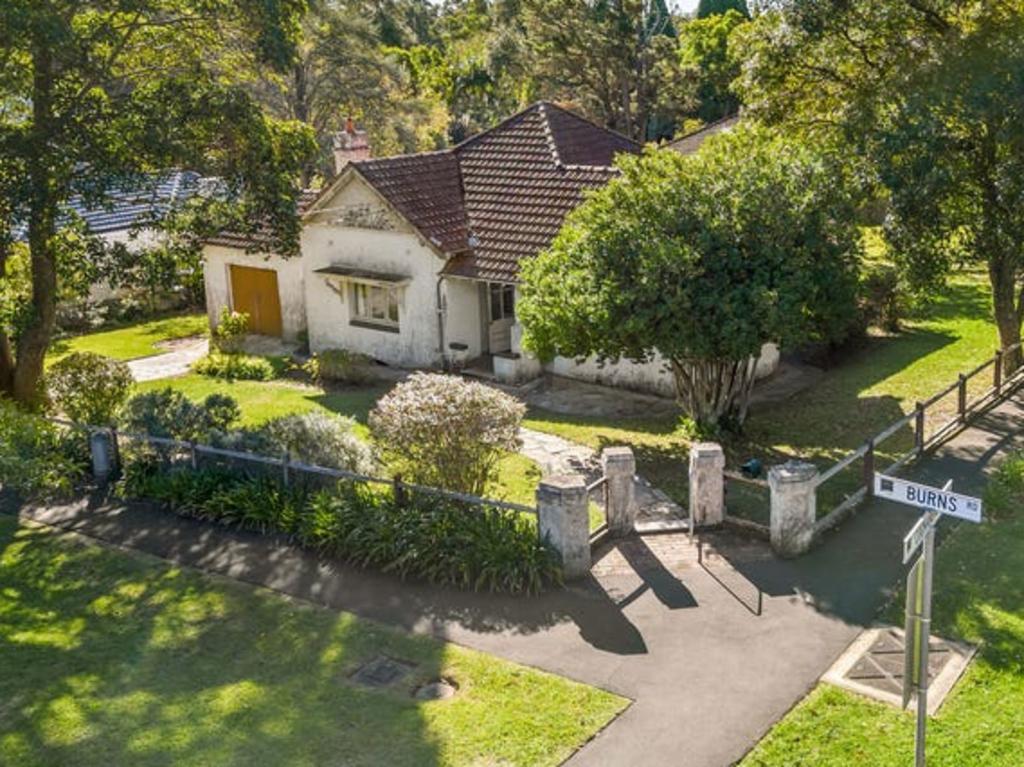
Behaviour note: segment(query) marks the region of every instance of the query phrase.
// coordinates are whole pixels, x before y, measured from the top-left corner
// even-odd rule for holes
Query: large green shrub
[[[48,496],[67,495],[84,477],[88,463],[88,449],[86,435],[76,430],[66,431],[37,415],[25,412],[9,401],[0,399],[0,486],[11,487],[23,492]]]
[[[90,352],[74,352],[53,365],[47,376],[48,389],[52,401],[68,418],[77,423],[99,426],[106,426],[112,424],[118,411],[124,403],[134,382],[131,372],[127,365],[123,362]]]
[[[193,363],[192,370],[198,374],[230,381],[235,380],[249,380],[266,381],[274,378],[275,373],[273,364],[267,358],[237,353],[227,354],[214,351]]]
[[[426,495],[415,495],[404,504],[398,504],[391,493],[345,483],[310,495],[299,486],[284,489],[277,480],[265,476],[251,477],[233,470],[181,468],[167,471],[150,462],[129,463],[121,486],[126,494],[160,501],[179,514],[237,527],[293,536],[298,542],[323,554],[366,567],[374,567],[406,577],[421,578],[437,584],[496,591],[534,593],[562,578],[556,556],[539,540],[535,524],[517,513],[491,508],[480,509]]]
[[[355,385],[365,385],[379,382],[379,377],[374,367],[373,360],[364,355],[341,349],[329,349],[315,355],[305,364],[305,370],[315,380],[323,382],[334,382]]]
[[[526,407],[507,394],[479,383],[447,375],[416,373],[379,400],[368,419],[374,439],[392,467],[408,481],[430,486],[480,495],[495,475],[500,457],[519,446],[519,429]]]
[[[146,434],[159,437],[201,442],[211,440],[215,434],[226,432],[240,419],[240,410],[236,401],[231,397],[220,394],[211,394],[201,403],[194,403],[179,391],[167,387],[161,390],[138,394],[127,402],[120,415],[120,427],[122,431]]]

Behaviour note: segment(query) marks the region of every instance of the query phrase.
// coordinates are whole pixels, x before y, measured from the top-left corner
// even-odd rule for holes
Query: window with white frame
[[[399,288],[369,283],[355,282],[353,286],[352,317],[353,322],[375,325],[390,329],[397,330],[399,326]]]
[[[514,319],[515,289],[513,284],[489,283],[489,297],[491,322],[495,322],[506,319]]]

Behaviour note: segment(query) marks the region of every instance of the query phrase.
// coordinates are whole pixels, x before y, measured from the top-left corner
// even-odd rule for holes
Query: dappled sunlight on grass
[[[0,561],[5,581],[0,619],[0,763],[26,765],[316,765],[336,762],[342,754],[346,765],[558,764],[624,707],[622,698],[427,638],[408,636],[356,618],[288,600],[244,585],[176,569],[157,561],[78,543],[47,528],[23,527],[12,517],[0,514]],[[369,689],[349,679],[357,668],[380,653],[416,664],[408,677],[386,689]],[[409,694],[419,684],[444,676],[458,683],[459,695],[451,701],[418,702]]]

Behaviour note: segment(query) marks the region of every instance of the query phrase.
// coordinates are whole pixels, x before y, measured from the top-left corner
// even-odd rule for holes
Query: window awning
[[[315,270],[315,273],[331,277],[338,277],[353,281],[397,287],[405,285],[411,282],[411,276],[380,272],[363,268],[340,265],[331,265]]]

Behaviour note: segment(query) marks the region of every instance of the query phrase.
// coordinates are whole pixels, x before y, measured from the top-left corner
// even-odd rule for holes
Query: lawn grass
[[[375,402],[391,387],[386,384],[375,386],[327,391],[319,387],[288,380],[277,380],[268,382],[252,381],[228,381],[195,374],[140,383],[135,387],[138,392],[154,391],[168,387],[176,389],[191,399],[199,401],[214,393],[228,395],[236,399],[241,411],[241,426],[257,426],[271,419],[292,414],[301,414],[320,410],[354,418],[358,423],[357,432],[363,437],[367,436],[366,419]]]
[[[933,632],[940,636],[957,638],[981,645],[979,654],[928,727],[928,764],[937,767],[1017,767],[1023,763],[1021,749],[1024,739],[1024,502],[1024,488],[1018,479],[1024,476],[1024,460],[1017,459],[1018,486],[1013,489],[1010,519],[979,525],[962,524],[941,547],[936,560]],[[820,767],[861,764],[877,767],[909,765],[913,760],[914,716],[827,685],[822,685],[778,724],[742,763],[743,767]],[[885,619],[898,625],[902,623],[902,605],[895,604]],[[986,506],[995,509],[994,497],[986,495]]]
[[[51,346],[47,362],[52,363],[73,352],[91,352],[121,360],[130,360],[159,354],[166,351],[158,346],[161,342],[206,334],[208,330],[208,320],[206,314],[187,314],[152,320],[115,329],[103,331],[57,340]]]
[[[425,637],[414,637],[344,614],[287,600],[271,592],[72,539],[53,530],[19,523],[12,515],[0,514],[0,570],[3,574],[0,625],[0,764],[30,766],[263,765],[558,765],[626,706],[627,701],[609,693]],[[386,689],[365,689],[348,678],[360,665],[381,654],[416,663],[410,676]],[[448,701],[418,702],[409,694],[419,683],[441,677],[455,681],[459,694]]]

